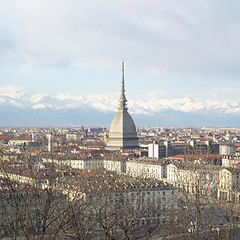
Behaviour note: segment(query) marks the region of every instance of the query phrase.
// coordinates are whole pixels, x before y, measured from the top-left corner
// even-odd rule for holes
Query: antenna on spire
[[[120,101],[120,105],[119,109],[122,110],[126,109],[127,111],[126,105],[127,99],[126,101],[125,93],[125,89],[124,74],[124,61],[122,61],[122,81],[121,92]]]
[[[124,79],[124,61],[122,61],[122,85],[121,94],[124,95],[125,91],[125,87],[124,84],[125,86]]]

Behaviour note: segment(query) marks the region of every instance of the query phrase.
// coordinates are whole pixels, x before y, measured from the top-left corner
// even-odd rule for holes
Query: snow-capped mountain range
[[[22,88],[15,86],[8,86],[3,88],[0,87],[0,125],[8,126],[45,125],[83,125],[87,124],[94,125],[109,125],[118,107],[118,93],[110,95],[103,94],[75,95],[61,93],[57,94],[53,94],[41,93],[33,94]],[[240,101],[226,100],[222,101],[218,100],[206,99],[205,100],[194,98],[163,99],[153,96],[146,99],[128,99],[128,105],[129,111],[132,115],[137,125],[178,126],[193,126],[240,127]]]

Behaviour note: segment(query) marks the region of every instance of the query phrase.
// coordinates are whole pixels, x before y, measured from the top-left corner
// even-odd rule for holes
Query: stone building
[[[122,84],[120,100],[119,99],[120,104],[118,110],[118,112],[112,122],[110,128],[107,142],[107,146],[106,149],[111,150],[133,149],[138,148],[139,146],[136,129],[135,123],[130,115],[127,110],[128,109],[126,105],[127,101],[125,96],[124,71],[124,63],[122,63]]]
[[[237,202],[240,202],[240,169],[234,168],[225,168],[220,171],[219,172],[219,181],[218,194],[218,198],[221,200]]]

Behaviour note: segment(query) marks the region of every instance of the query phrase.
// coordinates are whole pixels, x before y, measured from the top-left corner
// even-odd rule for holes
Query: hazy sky
[[[40,93],[83,95],[92,94],[119,94],[121,77],[121,62],[123,58],[126,66],[125,73],[127,98],[146,98],[155,96],[166,99],[186,97],[196,97],[202,99],[239,100],[240,86],[240,1],[232,0],[141,0],[45,0],[0,0],[0,88],[5,89],[8,85],[13,85],[31,92]]]

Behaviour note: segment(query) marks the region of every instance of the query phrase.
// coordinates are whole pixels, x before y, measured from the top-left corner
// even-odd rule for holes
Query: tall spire
[[[124,75],[124,60],[122,63],[122,81],[121,92],[120,101],[120,105],[119,110],[127,110],[126,105],[127,100],[126,99],[125,94],[125,90]]]

